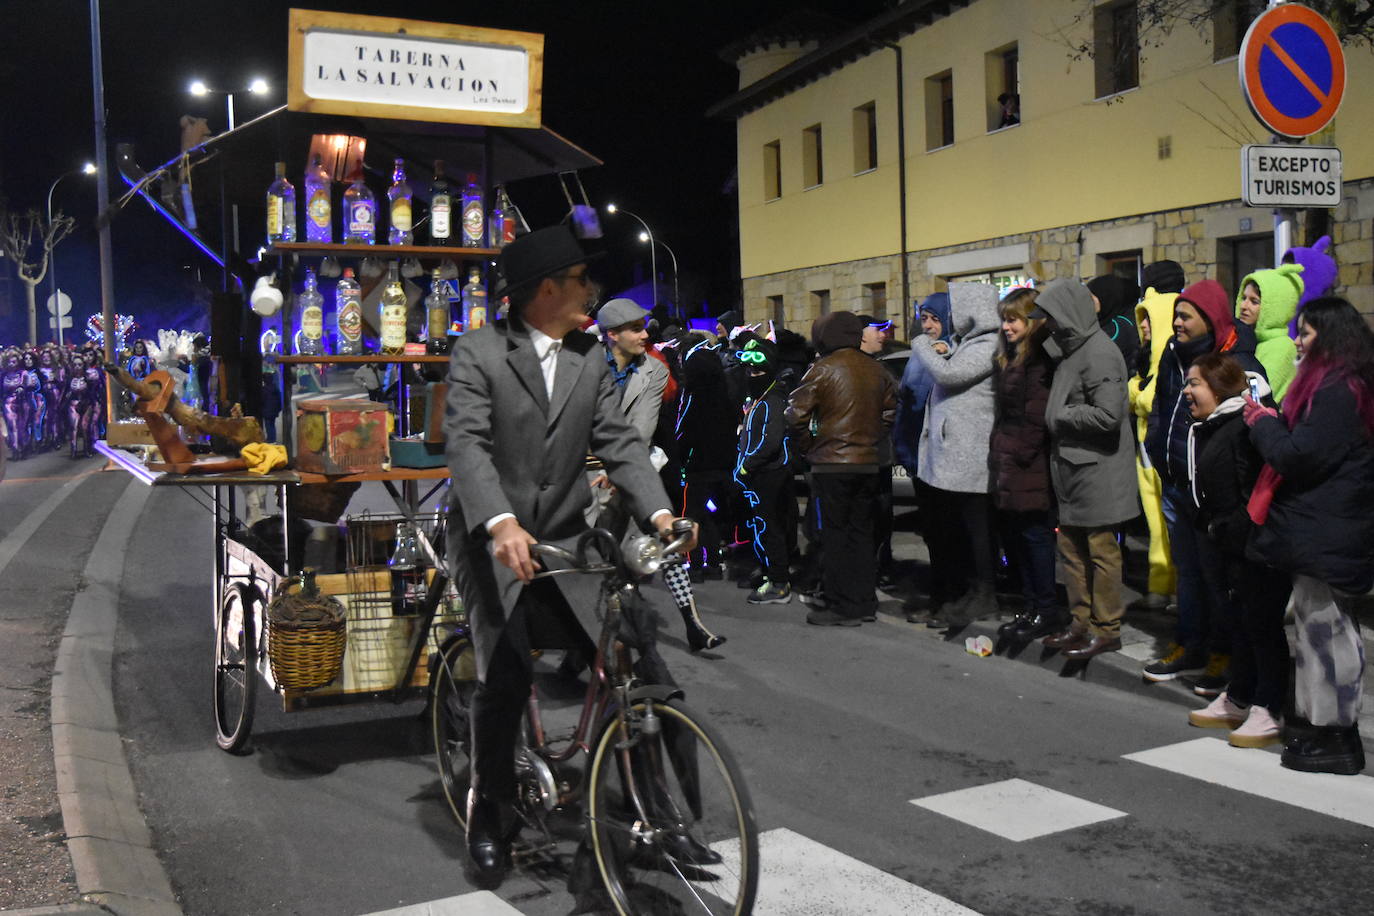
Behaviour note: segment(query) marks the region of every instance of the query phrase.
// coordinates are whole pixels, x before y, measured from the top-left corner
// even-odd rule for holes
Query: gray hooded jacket
[[[988,493],[988,452],[995,412],[993,374],[1000,324],[996,287],[980,283],[953,283],[949,285],[950,312],[957,342],[947,358],[935,353],[933,341],[923,335],[912,341],[912,358],[920,360],[935,383],[930,395],[920,442],[918,476],[927,485],[951,492]]]
[[[1037,296],[1036,307],[1060,325],[1045,344],[1047,352],[1058,361],[1045,414],[1051,438],[1051,476],[1058,503],[1058,518],[1062,525],[1090,528],[1114,526],[1132,518],[1140,512],[1126,384],[1127,370],[1120,351],[1100,329],[1088,289],[1073,280],[1055,280]]]

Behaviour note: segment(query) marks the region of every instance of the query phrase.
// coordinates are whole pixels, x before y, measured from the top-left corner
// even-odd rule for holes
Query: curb
[[[105,912],[131,916],[178,916],[182,913],[152,842],[125,756],[112,694],[112,661],[125,548],[151,490],[131,481],[108,516],[83,572],[83,587],[75,596],[59,648],[52,681],[51,723],[58,796],[79,892],[88,903],[85,908],[49,908],[36,913]]]

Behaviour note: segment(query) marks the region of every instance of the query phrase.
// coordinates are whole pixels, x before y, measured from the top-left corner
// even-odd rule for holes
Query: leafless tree
[[[0,210],[0,254],[13,263],[19,280],[26,286],[28,310],[28,344],[37,344],[37,322],[36,289],[46,276],[53,249],[73,231],[76,220],[56,212],[50,224],[38,210],[31,209],[23,214]]]

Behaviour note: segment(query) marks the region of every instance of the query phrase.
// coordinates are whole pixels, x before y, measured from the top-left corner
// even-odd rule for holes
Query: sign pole
[[[1289,208],[1276,208],[1273,212],[1273,262],[1276,269],[1281,263],[1282,256],[1292,247],[1292,240],[1296,219],[1296,210]],[[1286,138],[1273,134],[1270,141],[1276,144],[1289,142]],[[1268,0],[1268,7],[1272,9],[1280,4],[1284,0]]]

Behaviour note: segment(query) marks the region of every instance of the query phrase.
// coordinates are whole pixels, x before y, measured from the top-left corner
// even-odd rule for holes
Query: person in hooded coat
[[[912,361],[920,361],[933,381],[920,442],[918,478],[931,488],[933,516],[949,528],[946,535],[927,543],[932,545],[932,575],[942,593],[931,596],[938,599],[959,590],[963,596],[943,605],[943,615],[950,628],[960,629],[974,619],[997,614],[991,504],[989,495],[988,452],[995,414],[993,374],[1000,336],[997,289],[991,285],[979,283],[951,283],[948,294],[956,344],[948,356],[939,354],[935,341],[925,336],[912,341]]]
[[[1044,417],[1051,437],[1051,477],[1058,504],[1058,546],[1073,620],[1067,629],[1043,638],[1045,647],[1060,649],[1067,659],[1084,659],[1121,648],[1120,631],[1124,610],[1121,594],[1122,558],[1116,530],[1138,512],[1124,359],[1096,321],[1090,291],[1077,281],[1054,280],[1039,293],[1032,317],[1046,317],[1051,335],[1044,348],[1057,361]]]
[[[1139,287],[1133,282],[1117,275],[1104,275],[1092,279],[1087,285],[1094,301],[1099,325],[1107,336],[1119,349],[1128,368],[1134,365],[1136,352],[1140,345],[1136,323],[1133,317],[1134,307],[1139,298]]]
[[[1323,234],[1312,246],[1290,248],[1281,259],[1281,264],[1300,264],[1303,268],[1304,289],[1297,306],[1298,312],[1310,301],[1330,295],[1338,278],[1338,267],[1329,252],[1332,237]],[[1289,323],[1289,336],[1295,339],[1298,335],[1298,319],[1296,315]]]
[[[1157,374],[1161,359],[1170,339],[1175,302],[1184,287],[1185,275],[1180,264],[1166,260],[1147,265],[1143,273],[1146,291],[1135,310],[1137,330],[1141,346],[1137,349],[1133,375],[1128,384],[1128,394],[1132,411],[1136,417],[1137,451],[1136,457],[1137,475],[1142,507],[1149,535],[1147,586],[1139,605],[1155,611],[1166,607],[1176,588],[1176,577],[1170,554],[1167,526],[1163,512],[1161,480],[1143,447],[1147,437],[1149,417],[1154,403]]]
[[[1256,357],[1263,367],[1275,402],[1280,404],[1296,372],[1296,347],[1288,332],[1288,326],[1295,316],[1304,291],[1304,266],[1297,264],[1283,264],[1279,268],[1255,271],[1242,279],[1235,306],[1236,329],[1240,338],[1245,342],[1244,349],[1253,349]],[[1251,337],[1255,339],[1253,348],[1248,345]]]
[[[924,542],[930,545],[938,540],[938,526],[928,488],[918,477],[920,439],[930,393],[935,383],[924,362],[909,355],[899,386],[897,413],[892,435],[894,460],[906,470],[913,487],[913,492],[918,509],[918,522]],[[921,329],[921,336],[935,341],[936,355],[947,356],[952,346],[952,328],[948,292],[936,292],[927,297],[917,308],[917,324]],[[915,595],[915,587],[906,605],[908,622],[929,623],[929,606]]]
[[[1216,280],[1205,279],[1186,288],[1176,299],[1172,338],[1162,354],[1156,380],[1156,393],[1147,427],[1146,452],[1161,479],[1163,508],[1177,580],[1178,619],[1173,640],[1164,654],[1142,668],[1143,678],[1157,683],[1187,675],[1197,676],[1194,691],[1212,698],[1225,686],[1229,659],[1225,586],[1217,573],[1221,564],[1212,545],[1197,537],[1188,519],[1190,469],[1187,454],[1188,429],[1193,420],[1183,394],[1187,368],[1196,357],[1208,352],[1231,353],[1245,370],[1264,374],[1261,365],[1239,347],[1228,295]]]

